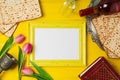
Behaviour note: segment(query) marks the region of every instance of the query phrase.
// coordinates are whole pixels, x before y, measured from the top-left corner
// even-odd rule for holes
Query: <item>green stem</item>
[[[22,65],[24,64],[20,65],[19,70],[19,80],[21,80],[21,73]],[[24,60],[24,54],[23,57],[22,64]]]
[[[19,46],[19,51],[18,64],[18,74],[19,80],[21,80],[21,71],[23,64],[23,60],[24,62],[25,54],[24,56],[20,47]]]
[[[19,80],[21,80],[21,70],[19,70],[19,75],[18,76]]]
[[[38,80],[49,80],[39,74],[35,73],[31,75],[22,75],[25,76],[32,77],[37,79]]]
[[[13,40],[13,36],[9,38],[5,43],[0,52],[0,58],[7,52],[12,45],[14,38]]]

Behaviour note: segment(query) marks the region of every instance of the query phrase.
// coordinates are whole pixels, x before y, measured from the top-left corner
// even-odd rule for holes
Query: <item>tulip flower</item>
[[[23,53],[27,54],[31,52],[32,50],[32,44],[28,43],[25,43],[22,48]]]
[[[34,73],[32,69],[28,67],[23,67],[21,71],[22,74],[27,75],[32,75]]]
[[[17,37],[16,35],[15,42],[16,43],[20,44],[21,43],[25,40],[25,36],[24,36],[21,34],[20,33]]]

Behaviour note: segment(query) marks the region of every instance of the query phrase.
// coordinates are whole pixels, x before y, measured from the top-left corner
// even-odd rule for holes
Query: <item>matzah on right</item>
[[[101,42],[102,43],[103,43],[103,39],[101,38],[104,38],[105,33],[103,32],[105,32],[105,28],[102,26],[104,26],[104,22],[103,21],[104,15],[102,15],[100,16],[93,19],[92,18],[92,22],[96,30],[98,36]]]
[[[1,8],[1,12],[3,19],[3,23],[5,24],[9,24],[18,22],[26,20],[34,19],[40,17],[41,15],[41,11],[40,7],[39,2],[38,0],[2,0],[1,2],[0,0]]]
[[[117,25],[119,24],[120,20],[120,12],[118,13],[117,13],[109,15],[102,15],[93,19],[92,20],[94,26],[97,32],[99,38],[102,44],[103,44],[108,37],[112,32],[113,30],[116,26]]]
[[[114,53],[119,57],[120,57],[120,22],[119,25],[117,27],[116,26],[114,30],[108,38],[108,40],[107,38],[104,44],[103,43],[104,47],[105,47],[112,51]]]
[[[111,50],[112,49],[105,46],[104,47],[104,43],[108,41],[108,39],[114,31],[114,29],[118,26],[116,25],[120,25],[120,12],[118,13],[117,13],[109,15],[100,15],[100,16],[93,19],[92,20],[92,21],[97,33],[100,40],[106,53],[107,53],[108,57],[113,58],[120,58],[120,55],[119,57],[120,53],[119,55],[115,53],[117,52],[116,50],[116,52]],[[109,45],[110,46],[115,45],[117,45],[115,42],[114,43]],[[114,48],[116,46],[112,47]],[[118,44],[120,44],[119,42]]]
[[[105,47],[104,48],[104,49],[106,53],[109,58],[120,58],[119,56],[118,56],[114,53]]]

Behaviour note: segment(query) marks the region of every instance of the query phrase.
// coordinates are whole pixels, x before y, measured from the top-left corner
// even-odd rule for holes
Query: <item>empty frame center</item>
[[[79,30],[81,29],[77,28],[35,28],[34,31],[34,48],[35,46],[34,50],[35,48],[34,53],[35,53],[34,56],[35,60],[78,60],[79,58],[79,48],[80,50],[79,46],[80,38],[79,32],[80,32]]]

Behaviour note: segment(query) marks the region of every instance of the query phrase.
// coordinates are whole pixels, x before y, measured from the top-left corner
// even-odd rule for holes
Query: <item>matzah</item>
[[[120,57],[119,57],[114,53],[105,47],[104,48],[105,52],[106,52],[108,57],[111,58],[120,58]]]
[[[0,8],[0,24],[2,24],[3,23],[2,18],[1,9],[1,5]]]
[[[40,7],[39,2],[38,0],[9,0],[11,1],[7,0],[4,0],[0,2],[2,7],[1,9],[1,13],[3,18],[3,23],[5,24],[9,24],[18,22],[26,20],[34,19],[40,17],[41,15],[41,11]]]
[[[102,44],[104,49],[108,56],[108,57],[113,58],[120,58],[120,45],[119,47],[120,43],[120,34],[119,29],[116,28],[120,28],[116,25],[119,25],[120,27],[120,11],[119,13],[115,13],[110,15],[101,15],[93,19],[92,18],[92,22],[95,28],[99,38]],[[117,33],[118,31],[118,35]]]
[[[104,43],[107,38],[112,32],[113,30],[116,26],[117,25],[119,24],[120,18],[120,13],[115,13],[117,14],[106,15],[102,15],[98,17],[97,17],[94,19],[92,21],[97,32],[99,38],[102,44]]]
[[[6,32],[16,24],[14,22],[13,24],[9,24],[7,25],[1,24],[0,27],[0,32],[3,34]]]
[[[13,26],[10,30],[3,34],[6,35],[8,37],[12,36],[17,27],[17,24]]]
[[[104,26],[103,17],[105,16],[103,15],[100,16],[93,19],[92,18],[92,22],[97,32],[99,38],[102,44],[103,41],[101,41],[105,34],[104,31],[105,30],[103,26]],[[101,34],[102,34],[102,35],[101,36]]]
[[[114,53],[119,57],[120,57],[120,22],[119,25],[116,27],[115,28],[109,37],[108,37],[103,45]]]

